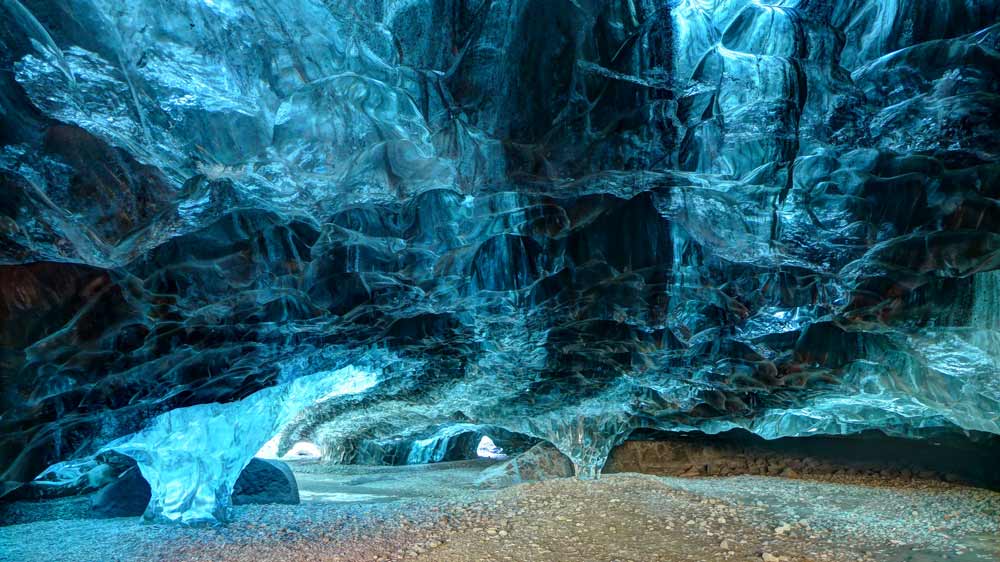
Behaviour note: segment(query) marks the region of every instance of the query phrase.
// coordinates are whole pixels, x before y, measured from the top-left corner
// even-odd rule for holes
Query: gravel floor
[[[235,509],[235,521],[223,528],[196,529],[138,523],[135,519],[43,521],[0,527],[0,559],[20,562],[197,561],[371,561],[412,560],[417,562],[538,561],[554,562],[755,561],[975,562],[1000,561],[1000,493],[933,482],[856,479],[852,481],[824,482],[769,477],[669,478],[629,474],[608,475],[595,482],[561,479],[495,491],[478,491],[470,485],[482,467],[473,462],[427,468],[337,468],[298,474],[305,498],[301,506],[243,506]]]

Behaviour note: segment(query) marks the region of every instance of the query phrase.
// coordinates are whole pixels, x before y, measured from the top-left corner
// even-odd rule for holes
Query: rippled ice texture
[[[994,116],[1000,112],[1000,4],[991,0],[772,0],[266,0],[224,1],[2,0],[0,9],[0,238],[0,469],[5,493],[61,460],[85,457],[123,436],[157,493],[149,514],[173,520],[201,520],[224,513],[229,488],[251,453],[283,426],[278,455],[300,441],[316,443],[325,458],[345,463],[385,457],[391,445],[417,461],[434,460],[466,426],[509,438],[550,440],[573,460],[580,476],[597,476],[609,450],[636,429],[720,431],[742,427],[768,438],[878,430],[913,437],[1000,432],[1000,141]],[[373,387],[318,402],[327,376],[351,365],[379,374]]]

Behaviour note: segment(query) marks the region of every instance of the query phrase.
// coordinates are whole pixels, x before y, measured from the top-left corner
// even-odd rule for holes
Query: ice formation
[[[598,476],[608,451],[635,429],[722,431],[740,426],[768,438],[877,430],[914,437],[953,432],[1000,434],[1000,138],[1000,4],[992,0],[670,0],[179,0],[170,4],[100,0],[0,0],[0,377],[0,469],[5,493],[51,466],[110,447],[134,456],[155,490],[150,514],[190,522],[222,515],[239,469],[282,426],[277,455],[309,440],[331,461],[382,457],[400,441],[416,463],[441,457],[450,435],[475,435],[552,442],[572,460],[581,476]],[[354,368],[378,375],[369,387],[342,394],[337,373]]]
[[[150,485],[152,496],[145,514],[146,519],[172,522],[201,523],[228,520],[228,509],[233,488],[239,475],[270,435],[274,434],[305,408],[343,396],[362,392],[376,383],[376,375],[349,366],[332,372],[323,372],[300,377],[290,382],[261,390],[238,402],[202,404],[170,410],[152,419],[143,430],[108,444],[105,448],[134,458],[143,476]]]

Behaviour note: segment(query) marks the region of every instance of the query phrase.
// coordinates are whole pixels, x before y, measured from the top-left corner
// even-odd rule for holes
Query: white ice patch
[[[488,436],[484,435],[477,446],[477,456],[481,458],[506,459],[507,455],[504,454],[502,449],[496,446],[492,439]]]
[[[305,441],[300,441],[295,444],[284,456],[285,459],[319,459],[322,455],[321,451],[318,446],[313,443]]]

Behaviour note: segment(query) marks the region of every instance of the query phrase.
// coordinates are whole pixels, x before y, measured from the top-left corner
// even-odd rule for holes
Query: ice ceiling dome
[[[259,445],[272,436],[238,432],[289,419],[281,447],[310,440],[330,458],[347,458],[363,444],[396,437],[425,439],[458,424],[493,427],[552,441],[587,474],[600,469],[606,451],[635,428],[722,430],[741,426],[766,437],[849,433],[872,428],[909,436],[950,429],[1000,434],[1000,93],[1000,4],[992,0],[679,0],[176,0],[0,0],[0,374],[0,470],[7,489],[30,479],[55,461],[150,437],[169,415],[185,420],[200,407],[215,424],[211,442],[190,437],[190,453]],[[260,397],[296,395],[291,381],[340,372],[365,373],[367,383],[348,393],[310,388],[294,413],[263,404]],[[239,425],[240,407],[267,422]]]

